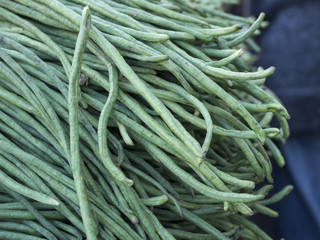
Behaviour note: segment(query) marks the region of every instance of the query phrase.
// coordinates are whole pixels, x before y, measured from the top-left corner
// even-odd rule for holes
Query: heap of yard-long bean
[[[271,239],[268,235],[245,217],[258,213],[277,218],[277,212],[266,206],[280,200],[292,190],[291,185],[271,197],[266,197],[273,186],[271,157],[281,168],[285,163],[273,140],[285,141],[289,134],[287,121],[288,113],[275,96],[264,85],[265,79],[275,71],[273,67],[266,69],[251,67],[254,57],[249,51],[260,51],[253,38],[265,25],[263,13],[256,19],[244,18],[223,12],[222,3],[237,3],[231,0],[152,0],[0,0],[0,239],[57,239],[61,240],[84,239],[164,240],[177,239],[207,240],[212,239]],[[269,127],[274,117],[279,121],[279,128]]]

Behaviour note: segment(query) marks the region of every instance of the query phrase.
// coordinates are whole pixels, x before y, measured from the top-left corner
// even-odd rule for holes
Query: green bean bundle
[[[279,214],[267,206],[281,200],[293,189],[290,185],[272,196],[268,196],[273,184],[271,158],[282,168],[285,162],[274,141],[284,141],[289,135],[288,112],[274,94],[264,86],[265,79],[275,71],[274,66],[266,69],[251,67],[259,48],[253,39],[265,25],[263,12],[257,19],[240,17],[223,12],[223,3],[234,4],[238,1],[224,0],[196,1],[96,0],[0,0],[0,239],[55,239],[122,240],[219,239],[271,239],[264,231],[245,217],[258,213],[273,217]],[[274,117],[279,121],[279,128],[269,125]]]

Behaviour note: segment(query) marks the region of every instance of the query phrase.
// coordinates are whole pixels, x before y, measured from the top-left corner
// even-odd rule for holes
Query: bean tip
[[[231,80],[227,80],[227,85],[228,83],[229,87],[233,87],[233,82]]]
[[[83,22],[84,21],[87,28],[90,29],[91,27],[91,12],[89,6],[86,5],[83,9],[82,14],[83,18]]]
[[[57,206],[61,205],[60,204],[57,200],[53,199],[52,200],[52,201],[50,205]]]
[[[280,132],[280,129],[276,128],[267,128],[269,129],[265,129],[267,137],[269,138],[273,138],[277,136]]]
[[[135,217],[131,217],[131,220],[132,224],[136,225],[140,223],[139,222],[138,218],[134,216]]]
[[[288,185],[287,187],[288,191],[292,191],[294,188],[294,186],[292,185]]]
[[[271,73],[272,75],[276,70],[277,69],[273,66],[270,67],[266,70],[269,70]]]
[[[274,183],[274,180],[271,175],[269,176],[267,176],[267,181],[272,184]]]
[[[257,200],[261,200],[264,199],[266,195],[262,194],[255,195],[257,198]],[[272,188],[273,188],[273,187],[272,186]]]
[[[249,190],[250,189],[254,189],[255,187],[255,183],[251,181],[250,181],[248,185]]]
[[[239,49],[238,52],[239,56],[240,55],[244,53],[244,49]]]
[[[163,41],[167,41],[170,40],[170,36],[166,34],[160,34],[162,35],[162,39]]]
[[[131,187],[131,185],[132,187],[134,182],[130,179],[126,179],[125,181],[124,179],[124,183],[129,186]]]
[[[237,26],[237,30],[238,28],[239,30],[243,28],[243,26],[244,25],[240,24],[235,25]]]
[[[90,17],[91,14],[90,9],[88,5],[87,5],[83,8],[82,15],[83,15],[87,17]]]

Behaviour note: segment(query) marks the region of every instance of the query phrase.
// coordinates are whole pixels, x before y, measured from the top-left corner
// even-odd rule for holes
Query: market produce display
[[[0,0],[0,239],[49,240],[97,239],[151,240],[190,239],[194,240],[227,239],[272,239],[247,217],[257,213],[277,217],[277,213],[268,206],[280,200],[292,190],[292,185],[275,194],[269,195],[273,182],[271,160],[281,167],[286,163],[274,141],[284,141],[290,135],[287,121],[289,114],[272,92],[264,86],[266,78],[275,71],[274,67],[265,69],[252,66],[260,47],[252,40],[266,25],[263,12],[257,19],[239,17],[223,11],[223,4],[233,4],[238,1],[224,0],[68,0]],[[278,125],[270,126],[272,119],[277,119]]]

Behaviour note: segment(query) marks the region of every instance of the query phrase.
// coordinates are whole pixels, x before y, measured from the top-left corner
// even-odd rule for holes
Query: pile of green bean
[[[253,39],[265,25],[263,12],[257,19],[244,18],[223,12],[223,3],[237,3],[230,0],[152,0],[0,0],[0,239],[31,240],[48,239],[52,240],[95,239],[151,240],[190,239],[194,240],[227,239],[272,239],[247,217],[257,213],[277,217],[278,213],[267,206],[280,200],[293,189],[290,185],[269,198],[273,183],[271,158],[281,167],[286,163],[273,140],[284,141],[289,135],[287,120],[290,116],[275,95],[264,86],[265,79],[274,72],[274,66],[267,69],[251,67],[259,48]],[[274,117],[279,122],[278,127],[269,126]]]

